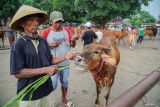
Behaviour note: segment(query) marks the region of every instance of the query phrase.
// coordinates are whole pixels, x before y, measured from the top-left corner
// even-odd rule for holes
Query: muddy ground
[[[115,81],[112,88],[109,100],[109,102],[113,101],[114,99],[120,95],[125,91],[137,83],[144,78],[146,74],[148,74],[157,68],[160,67],[160,40],[156,38],[157,39],[151,40],[146,37],[142,43],[141,45],[136,45],[136,46],[133,50],[129,50],[128,46],[123,46],[122,42],[118,47],[120,51],[121,55],[121,60],[115,77]],[[96,96],[95,84],[93,78],[90,73],[86,72],[81,72],[76,70],[76,67],[72,67],[69,79],[70,83],[69,86],[68,99],[72,101],[75,105],[75,107],[93,107]],[[9,71],[9,63],[10,51],[11,50],[8,49],[4,50],[0,50],[0,106],[16,95],[16,78],[13,77],[15,76],[10,76]],[[150,92],[137,103],[134,107],[160,107],[160,86],[158,83]],[[54,98],[56,107],[60,107],[61,97],[60,84],[58,84],[58,88],[53,92],[53,96]],[[71,49],[76,51],[81,52],[82,48],[82,42],[79,40],[75,49]],[[104,101],[104,97],[103,99],[104,93],[103,95],[104,91],[103,89],[101,96],[100,94],[101,100],[101,107],[103,107]],[[5,45],[8,46],[7,38],[5,41]],[[0,40],[0,45],[2,45],[2,43]]]

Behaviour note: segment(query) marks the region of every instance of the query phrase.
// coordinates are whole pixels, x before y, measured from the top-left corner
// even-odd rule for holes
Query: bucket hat
[[[40,24],[44,23],[49,17],[47,13],[43,11],[33,7],[26,5],[22,5],[18,10],[12,19],[10,23],[10,28],[14,30],[21,30],[22,28],[20,24],[22,23],[21,19],[27,16],[32,15],[37,15],[38,16],[40,20],[39,21]]]

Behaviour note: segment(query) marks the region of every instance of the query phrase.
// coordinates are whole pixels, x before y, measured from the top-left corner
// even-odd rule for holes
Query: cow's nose
[[[73,59],[77,62],[78,62],[82,61],[82,57],[78,55]]]

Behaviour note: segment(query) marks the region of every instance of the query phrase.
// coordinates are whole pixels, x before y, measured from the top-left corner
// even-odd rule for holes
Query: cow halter
[[[97,71],[96,69],[97,72],[92,73],[93,77],[97,80],[100,80],[102,73],[102,69],[104,65],[105,62],[101,59],[100,59],[99,63],[99,67]]]

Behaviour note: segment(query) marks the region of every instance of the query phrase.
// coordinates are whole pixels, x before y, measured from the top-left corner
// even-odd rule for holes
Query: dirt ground
[[[139,43],[133,50],[129,50],[129,48],[121,43],[119,47],[118,47],[120,51],[121,55],[121,60],[115,77],[115,81],[112,88],[109,100],[109,102],[113,101],[114,99],[120,95],[125,91],[137,83],[144,78],[146,74],[148,74],[157,68],[160,67],[160,40],[158,39],[150,40],[146,37],[145,39],[140,46]],[[90,73],[77,71],[75,66],[71,68],[71,70],[69,79],[70,83],[69,86],[68,99],[72,101],[75,105],[75,107],[93,107],[96,96],[95,84],[93,78]],[[10,50],[8,49],[6,50],[0,50],[0,106],[16,95],[16,78],[13,77],[15,76],[10,76],[9,71],[9,64]],[[158,84],[143,98],[133,107],[160,107],[160,85]],[[58,84],[58,88],[53,93],[53,99],[55,103],[56,107],[60,107],[61,97],[60,84]],[[78,41],[77,45],[74,50],[80,52],[81,52],[82,48],[82,42]],[[104,92],[103,90],[100,96],[101,102],[101,107],[103,107],[104,101]],[[8,45],[7,39],[4,44]],[[2,45],[2,43],[0,40],[0,45]]]

